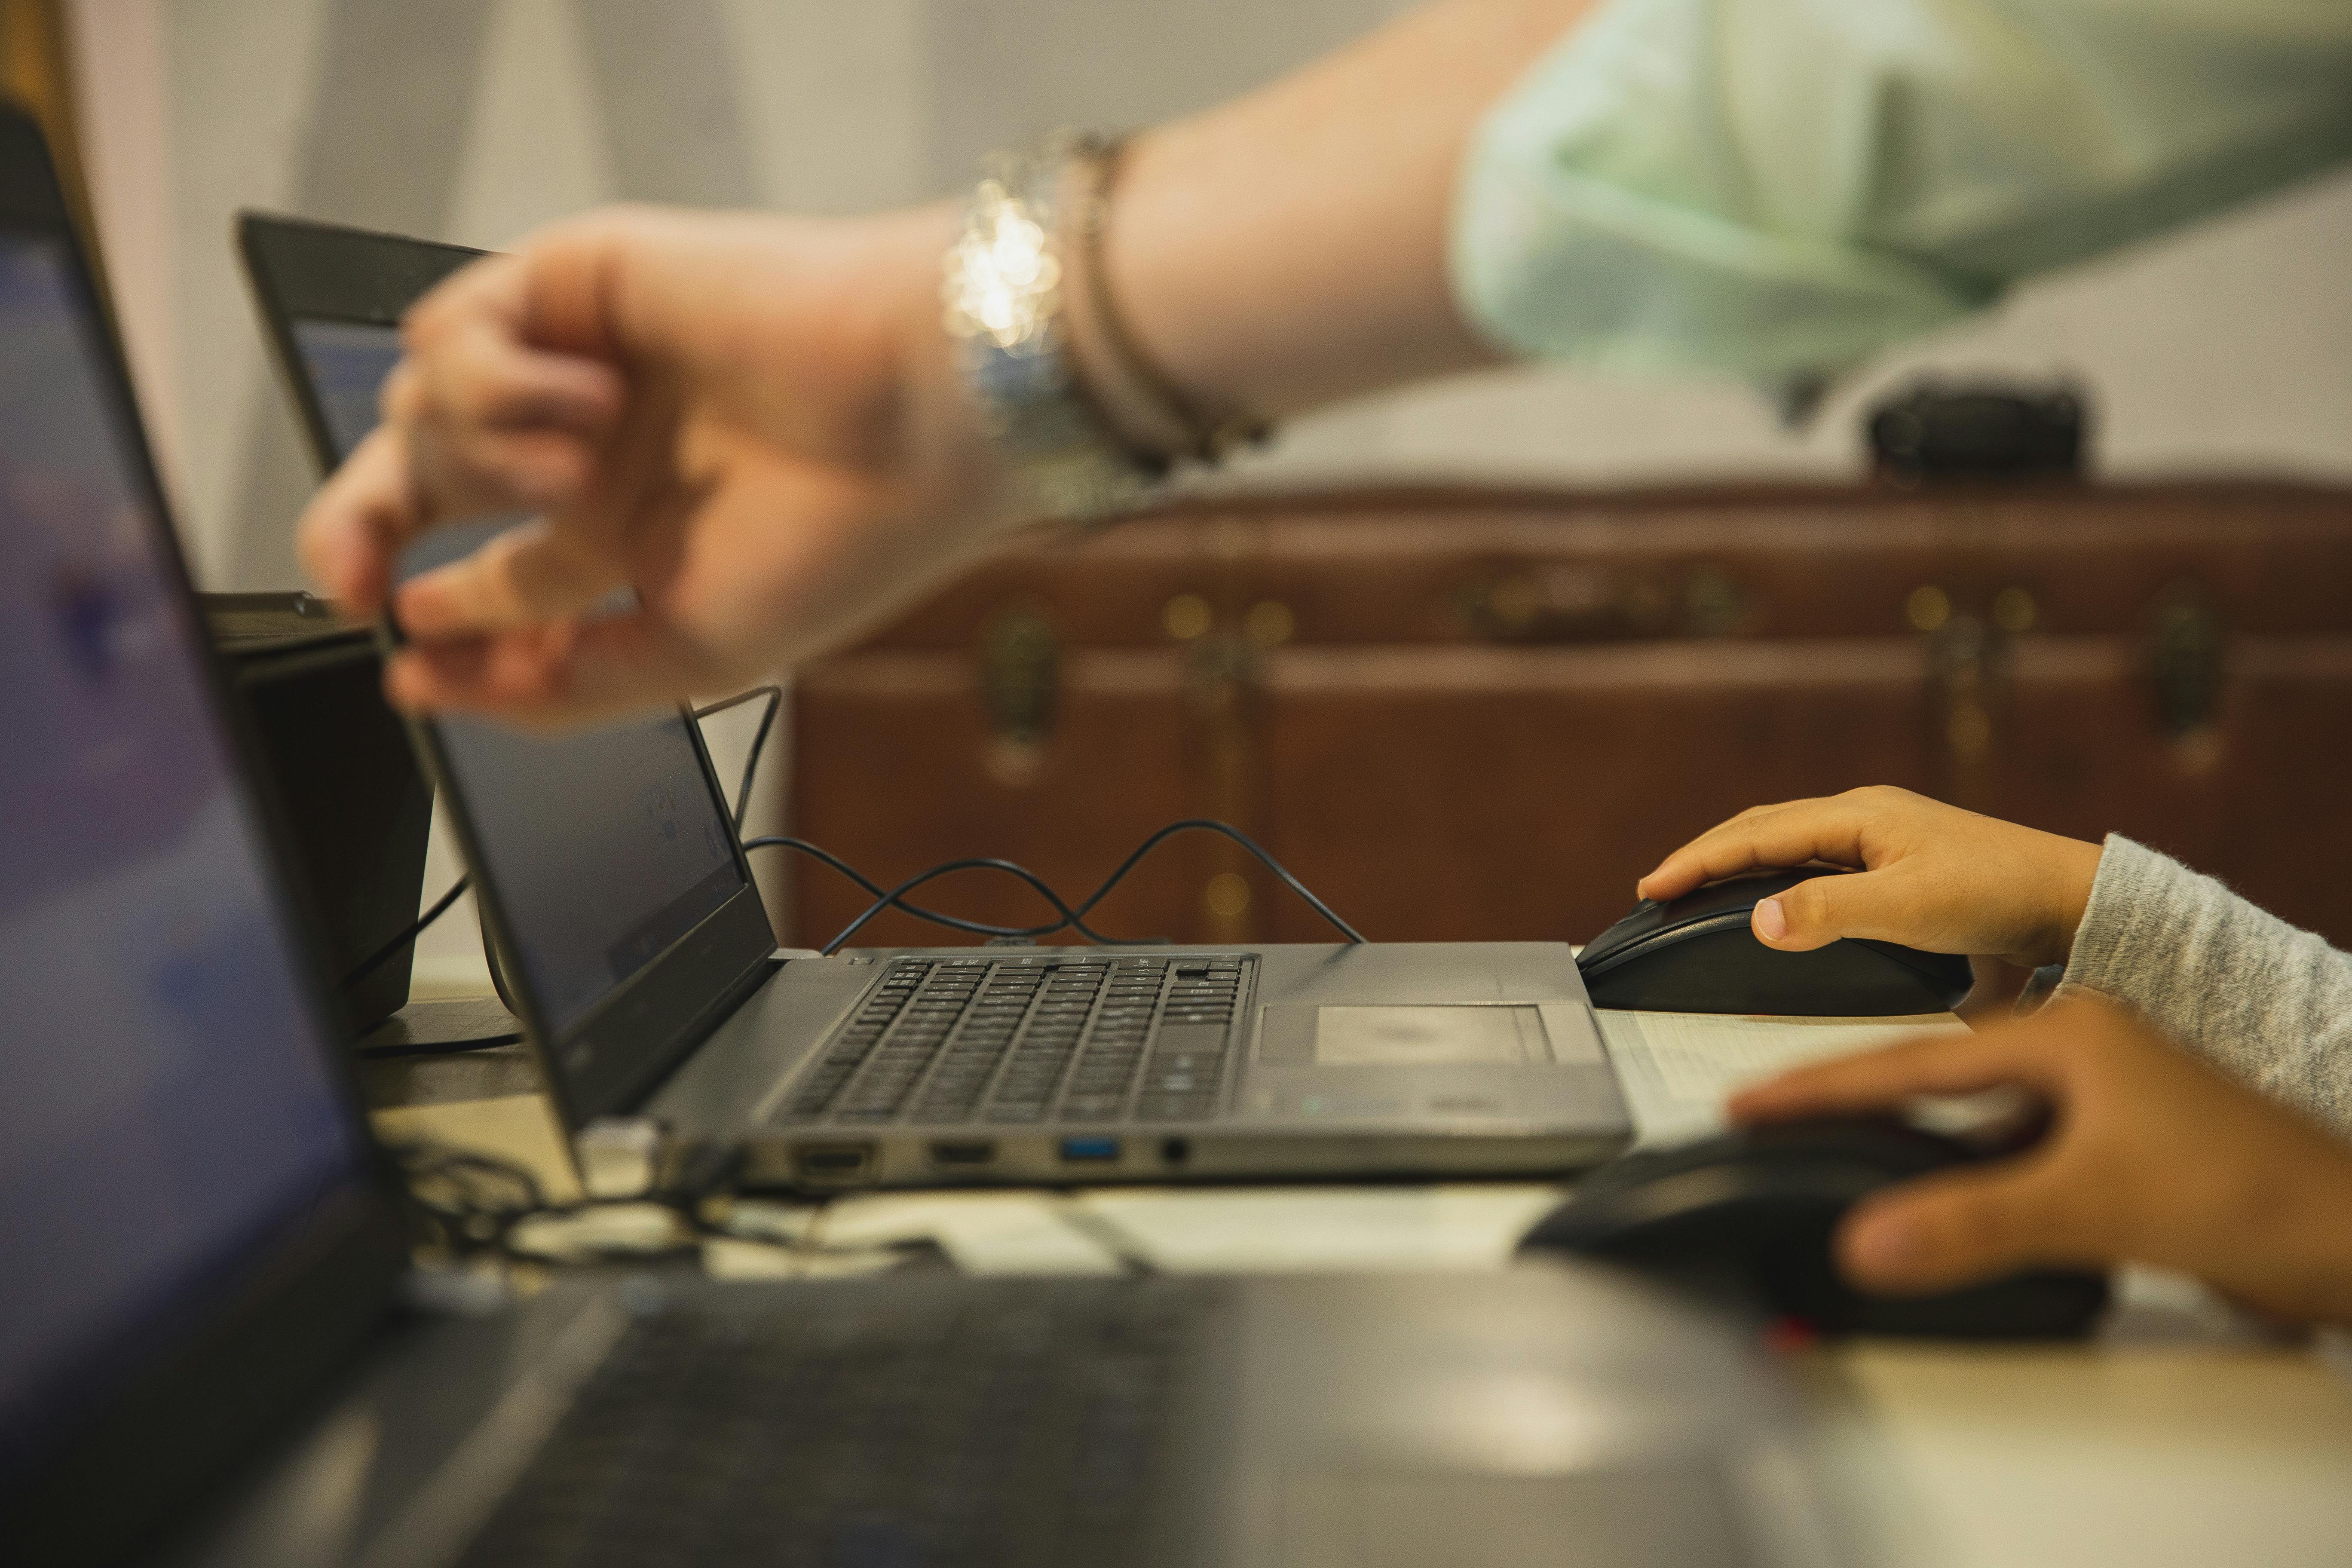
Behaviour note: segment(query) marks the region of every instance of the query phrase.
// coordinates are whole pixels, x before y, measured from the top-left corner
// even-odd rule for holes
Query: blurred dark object
[[[1927,380],[1873,406],[1865,425],[1874,469],[1881,479],[1911,486],[1945,480],[2080,477],[2085,464],[2086,403],[2079,389],[2063,384],[2037,392],[1993,386],[1950,386]]]
[[[2033,1270],[1930,1294],[1887,1296],[1861,1291],[1847,1282],[1834,1258],[1833,1236],[1853,1205],[1892,1184],[1979,1166],[2030,1147],[2050,1124],[2045,1112],[2008,1138],[1987,1141],[1947,1136],[1885,1117],[1821,1118],[1739,1128],[1677,1147],[1636,1151],[1580,1182],[1571,1199],[1538,1223],[1520,1242],[1521,1251],[1552,1251],[1618,1263],[1736,1309],[1796,1320],[1816,1332],[1977,1341],[2080,1340],[2092,1331],[2110,1301],[2110,1282],[2103,1271]]]
[[[446,1050],[490,1028],[502,1038],[516,1038],[514,1022],[492,1003],[487,1025],[480,1004],[408,1004],[414,943],[399,947],[362,973],[352,972],[404,932],[418,917],[431,815],[432,793],[415,759],[404,724],[383,700],[381,661],[372,633],[337,619],[324,602],[305,593],[206,594],[201,600],[210,630],[250,718],[267,774],[267,795],[280,816],[335,980],[352,977],[336,988],[355,1041],[367,1049]]]
[[[2080,837],[2117,830],[2182,858],[2296,923],[2352,941],[2352,815],[2341,808],[2352,731],[2352,490],[2256,481],[2120,486],[2028,482],[1985,487],[1757,487],[1587,493],[1431,488],[1199,500],[1071,543],[1049,543],[984,564],[856,649],[807,668],[795,686],[789,819],[800,832],[887,880],[957,855],[1006,854],[1068,889],[1092,887],[1146,831],[1189,815],[1234,821],[1374,940],[1584,939],[1624,914],[1634,883],[1668,848],[1748,806],[1885,782]],[[1171,843],[1104,905],[1103,930],[1199,942],[1327,940],[1324,927],[1236,852],[1206,841]],[[837,931],[866,900],[820,870],[797,870],[790,901],[799,940]],[[939,888],[939,907],[1007,924],[1041,917],[1022,892],[973,876]],[[877,945],[937,937],[892,915],[860,937]]]
[[[0,96],[37,120],[53,160],[71,223],[95,268],[100,257],[80,142],[81,118],[88,110],[78,89],[66,0],[0,0]],[[102,284],[105,273],[97,268]]]

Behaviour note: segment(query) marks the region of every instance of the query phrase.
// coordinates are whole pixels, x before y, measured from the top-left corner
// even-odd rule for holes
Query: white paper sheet
[[[1968,1026],[1949,1013],[1891,1018],[1801,1017],[1603,1011],[1598,1013],[1602,1033],[1643,1144],[1672,1143],[1709,1134],[1724,1126],[1723,1103],[1736,1090],[1806,1062],[1849,1055],[1916,1037],[1968,1032]]]

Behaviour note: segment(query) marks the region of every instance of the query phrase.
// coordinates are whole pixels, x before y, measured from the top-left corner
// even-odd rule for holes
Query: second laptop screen
[[[744,886],[729,822],[714,798],[683,715],[673,714],[557,735],[526,734],[484,721],[447,717],[436,722],[525,974],[549,1026],[561,1033]],[[359,322],[299,321],[293,331],[314,397],[340,455],[345,455],[374,426],[378,387],[401,353],[396,329]]]

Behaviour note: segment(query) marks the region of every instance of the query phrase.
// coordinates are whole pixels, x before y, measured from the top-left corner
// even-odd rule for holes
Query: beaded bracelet
[[[1118,303],[1110,285],[1104,254],[1115,188],[1125,146],[1123,139],[1078,136],[1070,153],[1084,184],[1071,221],[1078,238],[1076,259],[1090,315],[1125,386],[1147,405],[1153,424],[1175,433],[1166,455],[1215,465],[1239,446],[1262,444],[1270,432],[1269,423],[1239,407],[1213,410],[1176,383],[1141,346]]]

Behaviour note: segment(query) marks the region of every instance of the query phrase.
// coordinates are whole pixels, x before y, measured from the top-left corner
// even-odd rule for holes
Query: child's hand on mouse
[[[1735,1097],[1729,1111],[1740,1122],[1893,1110],[1913,1097],[2020,1085],[2048,1101],[2053,1120],[2047,1138],[2020,1156],[1904,1183],[1862,1202],[1843,1221],[1835,1243],[1841,1268],[1858,1287],[1895,1295],[1942,1290],[2035,1267],[2144,1263],[2187,1271],[2257,1310],[2300,1321],[2352,1322],[2352,1145],[2206,1067],[2116,1006],[2080,1000],[2055,1003],[2022,1024],[1972,1036],[1923,1040],[1797,1070]]]
[[[1765,945],[1789,951],[1809,951],[1846,936],[1888,941],[1928,951],[2002,957],[2029,968],[2065,961],[2087,902],[2102,847],[1988,817],[1889,786],[1872,786],[1832,796],[1753,807],[1674,851],[1636,886],[1641,897],[1661,900],[1677,898],[1709,881],[1761,867],[1800,867],[1817,861],[1861,868],[1862,875],[1813,879],[1757,906],[1751,927]]]

